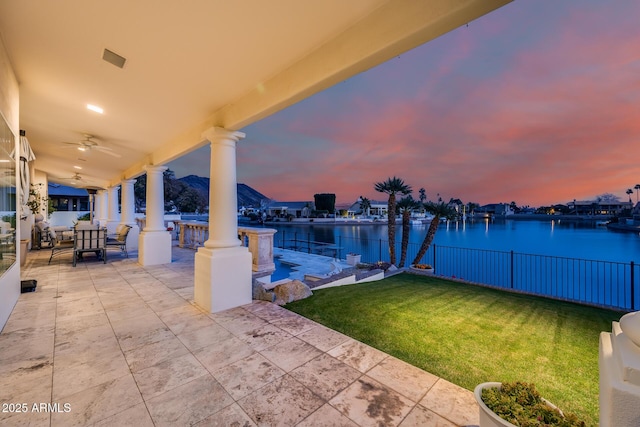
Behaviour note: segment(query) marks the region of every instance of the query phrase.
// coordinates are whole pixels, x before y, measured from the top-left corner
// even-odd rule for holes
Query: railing
[[[584,304],[629,311],[638,310],[640,306],[640,266],[632,261],[627,263],[572,258],[509,252],[432,245],[420,262],[432,264],[436,275],[484,285]],[[282,230],[276,235],[275,243],[278,247],[310,253],[327,255],[342,258],[348,253],[360,253],[362,262],[389,261],[388,241],[381,239],[360,239],[337,236],[333,242],[320,242],[312,240],[310,233],[286,232]],[[406,267],[413,261],[419,249],[419,244],[411,243],[407,246]],[[397,263],[400,259],[400,243],[396,243]]]

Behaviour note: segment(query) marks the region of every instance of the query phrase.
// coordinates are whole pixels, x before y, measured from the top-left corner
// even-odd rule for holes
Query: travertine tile
[[[239,338],[246,342],[257,351],[261,351],[284,341],[292,337],[292,335],[273,325],[267,324],[256,329],[250,330],[239,336]]]
[[[67,368],[62,368],[56,359],[54,360],[53,381],[53,399],[59,399],[63,397],[114,379],[131,373],[124,357],[120,351],[113,351],[107,353],[97,354],[93,353],[89,355],[83,353],[76,358],[71,355],[70,362],[66,364]]]
[[[422,406],[458,425],[477,425],[479,422],[479,409],[472,392],[462,388],[443,379],[439,379],[420,402]]]
[[[161,341],[168,338],[172,338],[175,336],[158,317],[155,313],[149,312],[144,314],[130,319],[113,321],[111,323],[119,344],[123,351],[131,350],[146,345]]]
[[[171,336],[159,341],[155,341],[134,349],[125,351],[124,354],[128,364],[132,372],[136,372],[146,368],[150,367],[166,360],[175,358],[186,354],[190,351],[175,336]]]
[[[60,402],[70,404],[71,411],[67,413],[51,413],[51,425],[55,427],[82,426],[89,425],[119,413],[127,409],[142,403],[142,398],[130,373],[119,378],[95,386],[66,397]]]
[[[356,380],[362,375],[359,371],[351,367],[327,354],[322,354],[296,369],[291,372],[290,375],[325,400],[329,400]]]
[[[325,403],[324,405],[301,422],[296,427],[358,427],[358,425],[353,422],[330,405]]]
[[[137,405],[102,420],[94,424],[93,427],[111,427],[115,426],[120,427],[154,427],[154,424],[145,404],[142,403]]]
[[[156,426],[193,425],[234,402],[231,397],[217,381],[210,375],[204,375],[147,401],[147,406]]]
[[[256,353],[251,346],[235,337],[231,337],[214,344],[204,347],[193,352],[194,356],[206,367],[209,372],[213,372]]]
[[[295,425],[324,404],[323,400],[289,376],[286,375],[241,399],[237,402],[254,421],[259,426],[275,427],[280,426],[286,427]]]
[[[396,358],[390,356],[382,361],[367,373],[369,377],[373,378],[395,390],[417,403],[436,382],[438,377],[422,370]]]
[[[182,306],[158,313],[158,314],[161,319],[169,328],[176,335],[209,326],[213,326],[215,322],[195,307],[190,305],[186,306]]]
[[[255,427],[256,425],[246,413],[240,408],[238,404],[234,403],[213,414],[195,425],[198,427],[244,427]]]
[[[423,407],[417,404],[414,408],[401,423],[399,427],[457,427],[456,425]]]
[[[2,367],[7,370],[0,375],[0,403],[23,402],[18,397],[23,396],[28,397],[29,402],[49,401],[51,394],[51,380],[53,373],[53,358],[49,359],[35,360],[24,360],[8,365],[2,362]]]
[[[251,313],[240,307],[228,310],[219,313],[211,314],[210,317],[226,329],[234,334],[239,336],[245,333],[267,325],[268,322]]]
[[[312,359],[323,353],[313,346],[297,338],[293,337],[278,344],[261,351],[260,353],[286,372],[288,372],[302,365]]]
[[[212,372],[214,377],[236,401],[239,399],[271,382],[285,374],[286,373],[259,354],[257,353]]]
[[[329,354],[364,373],[380,362],[385,359],[388,355],[374,348],[352,339],[349,339],[348,341],[328,351]]]
[[[363,376],[328,402],[338,410],[361,426],[366,427],[374,427],[383,426],[388,427],[397,426],[411,410],[415,405],[412,401],[367,376]]]
[[[180,339],[187,348],[192,352],[207,346],[224,341],[233,337],[234,336],[220,325],[214,324],[212,325],[193,330],[189,330],[177,335],[178,339]]]
[[[312,329],[319,325],[317,323],[298,315],[289,316],[273,321],[272,324],[278,327],[295,336]]]
[[[321,351],[328,351],[335,347],[348,341],[350,338],[345,335],[320,325],[317,326],[296,336],[297,337],[313,345]]]
[[[206,370],[191,353],[173,359],[169,359],[150,367],[133,373],[137,384],[145,400],[147,400],[164,393],[174,388],[187,383],[194,379],[209,374]]]

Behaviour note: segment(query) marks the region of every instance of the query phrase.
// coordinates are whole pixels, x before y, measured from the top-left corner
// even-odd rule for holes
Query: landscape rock
[[[300,300],[308,297],[312,295],[311,289],[304,283],[298,280],[295,280],[275,286],[273,290],[276,298],[275,303],[279,305],[283,305],[290,302]]]
[[[263,284],[257,280],[253,279],[252,286],[253,294],[252,296],[253,300],[261,300],[271,302],[275,302],[276,296],[273,292],[265,290]]]

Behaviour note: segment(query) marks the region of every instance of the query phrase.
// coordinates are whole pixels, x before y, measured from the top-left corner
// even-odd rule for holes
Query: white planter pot
[[[434,274],[434,270],[433,268],[429,269],[421,269],[414,267],[413,263],[409,268],[410,272],[417,274],[424,275],[432,275]]]
[[[503,419],[490,410],[482,400],[482,391],[486,388],[502,388],[502,382],[485,382],[487,383],[482,383],[475,387],[474,391],[474,395],[479,407],[479,427],[516,427],[515,425]],[[544,402],[556,410],[557,407],[545,399],[543,398]]]
[[[355,266],[360,263],[361,259],[361,255],[359,254],[347,254],[346,259],[347,264],[352,265],[350,266]]]

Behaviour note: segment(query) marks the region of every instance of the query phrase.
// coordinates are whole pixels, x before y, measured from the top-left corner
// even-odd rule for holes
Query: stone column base
[[[172,247],[171,234],[166,231],[161,231],[149,232],[143,231],[139,234],[138,241],[139,245],[138,250],[138,261],[141,265],[146,266],[164,264],[172,263]]]
[[[202,308],[212,313],[252,303],[252,256],[246,247],[238,246],[236,247],[211,249],[204,247],[200,247],[195,255],[195,270],[194,301]]]

